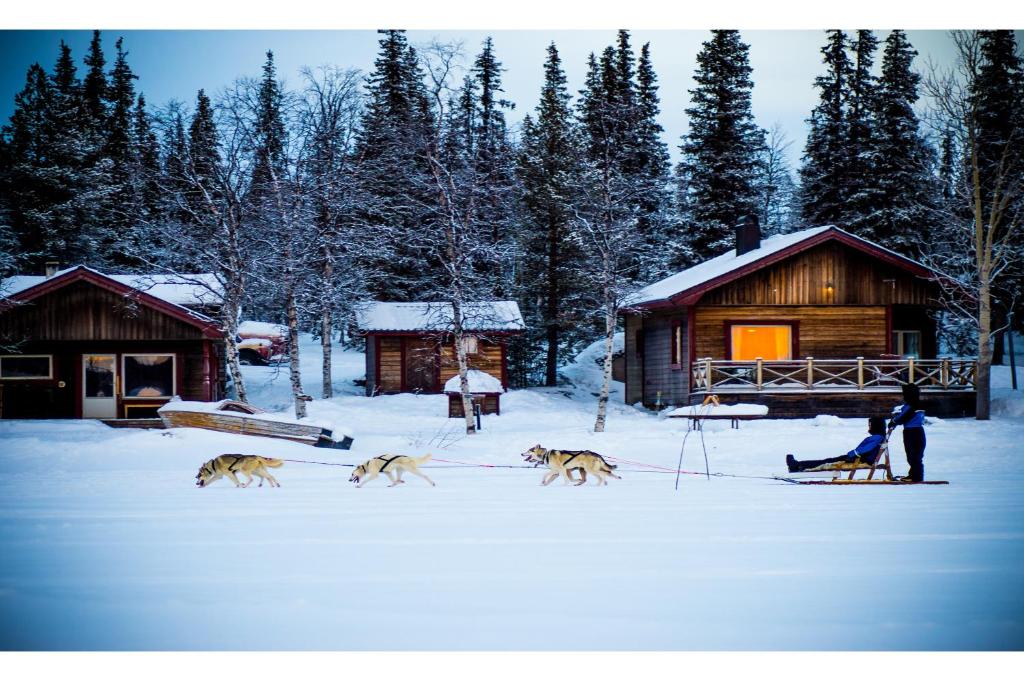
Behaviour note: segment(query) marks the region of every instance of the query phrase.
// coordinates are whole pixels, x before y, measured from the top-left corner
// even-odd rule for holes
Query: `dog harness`
[[[383,456],[375,457],[377,460],[381,460],[385,462],[383,466],[381,467],[379,472],[382,474],[389,464],[401,456],[402,455],[398,455],[390,458],[387,458]]]

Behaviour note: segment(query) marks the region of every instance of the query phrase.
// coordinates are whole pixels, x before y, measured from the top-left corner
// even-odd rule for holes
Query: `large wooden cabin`
[[[939,309],[939,274],[920,263],[829,225],[762,240],[755,220],[743,220],[737,228],[737,249],[645,287],[635,298],[633,312],[625,318],[626,402],[657,408],[698,403],[713,392],[725,403],[752,402],[768,405],[772,416],[804,417],[824,413],[846,416],[867,416],[885,412],[898,400],[901,382],[911,380],[921,385],[929,413],[956,416],[974,414],[974,360],[937,357],[935,321],[931,313]]]
[[[410,392],[417,393],[440,393],[446,382],[458,372],[455,345],[451,333],[452,307],[450,303],[408,302],[366,302],[357,307],[357,328],[366,338],[366,395]],[[507,387],[507,341],[510,336],[521,333],[525,327],[518,305],[512,301],[491,301],[467,304],[463,311],[463,323],[469,368],[484,371],[500,381],[503,389]]]
[[[176,395],[188,400],[219,400],[225,395],[224,336],[217,322],[197,309],[214,312],[220,304],[213,275],[107,275],[82,265],[45,276],[16,276],[0,282],[0,367],[0,418],[72,418],[135,419],[156,417],[156,410]]]

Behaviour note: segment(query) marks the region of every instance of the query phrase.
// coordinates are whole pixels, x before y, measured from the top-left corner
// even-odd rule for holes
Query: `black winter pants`
[[[919,427],[911,428],[903,428],[903,439],[904,447],[909,468],[909,476],[912,481],[916,482],[920,482],[924,480],[924,467],[923,460],[926,443],[926,439],[924,429]]]

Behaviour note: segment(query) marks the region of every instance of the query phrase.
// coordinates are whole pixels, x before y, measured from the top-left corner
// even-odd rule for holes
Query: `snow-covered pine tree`
[[[535,116],[527,115],[522,123],[522,138],[518,169],[526,215],[520,249],[522,260],[520,265],[523,312],[528,326],[523,341],[527,358],[539,352],[543,357],[541,374],[544,385],[555,386],[557,381],[557,369],[567,345],[566,336],[572,337],[576,320],[574,302],[579,292],[579,250],[569,237],[580,172],[579,140],[561,60],[555,43],[548,45],[544,69],[544,80]]]
[[[684,219],[693,253],[701,259],[718,255],[731,245],[735,221],[741,215],[757,213],[758,203],[756,186],[766,133],[755,124],[751,108],[752,80],[748,45],[742,42],[738,30],[714,30],[710,40],[703,43],[697,58],[698,66],[695,73],[696,88],[690,91],[692,105],[685,110],[689,118],[689,130],[683,139],[680,172],[687,196],[688,212]]]
[[[979,32],[980,63],[974,89],[977,111],[980,184],[983,198],[988,201],[997,190],[998,178],[1017,183],[1024,183],[1024,164],[1016,164],[1024,146],[1024,70],[1021,56],[1013,30],[986,30]],[[1003,360],[1005,331],[1013,301],[1024,299],[1024,229],[1014,235],[1009,244],[1015,255],[1009,262],[999,285],[993,292],[993,322],[994,334],[993,363],[1001,364]],[[1017,167],[1017,172],[1005,178],[1001,169],[1007,161],[1003,154],[1009,149],[1014,157],[1008,165]],[[1017,330],[1024,328],[1024,314],[1018,313],[1013,322]]]
[[[650,43],[645,43],[641,48],[636,74],[636,106],[633,127],[634,149],[629,168],[640,184],[638,227],[646,242],[638,276],[641,281],[653,281],[669,273],[669,252],[668,243],[671,237],[667,228],[672,222],[670,218],[670,173],[668,148],[662,137],[663,129],[658,120],[660,109],[657,80],[650,54]]]
[[[860,236],[877,241],[880,236],[875,232],[876,220],[875,211],[879,208],[880,198],[877,166],[879,162],[878,102],[879,84],[873,70],[878,41],[871,30],[858,30],[850,46],[853,57],[845,95],[847,116],[845,153],[847,160],[844,189],[846,195],[840,220],[844,228]]]
[[[416,50],[409,45],[403,30],[381,30],[380,51],[366,82],[366,102],[356,146],[359,190],[364,199],[359,220],[372,232],[381,248],[367,267],[385,274],[374,285],[373,294],[383,300],[414,300],[421,297],[421,284],[438,273],[424,267],[421,255],[409,246],[410,239],[424,227],[431,211],[428,207],[436,203],[436,194],[428,191],[432,175],[427,153],[429,144],[435,139],[435,117]]]
[[[808,120],[810,127],[800,170],[802,211],[804,222],[811,225],[837,224],[842,227],[845,214],[845,203],[849,196],[848,190],[850,161],[848,152],[849,124],[847,96],[852,68],[847,54],[848,40],[846,34],[839,30],[828,30],[826,44],[821,50],[827,71],[815,79],[815,86],[820,92],[820,99]]]
[[[877,96],[874,103],[876,124],[872,144],[874,150],[870,183],[873,209],[859,234],[913,258],[921,255],[921,245],[929,240],[931,233],[930,223],[934,216],[935,181],[931,171],[933,164],[933,153],[922,134],[914,107],[918,99],[918,84],[921,78],[911,67],[916,54],[903,31],[893,30],[886,39]]]
[[[108,261],[120,269],[132,269],[138,265],[137,254],[141,246],[137,232],[142,212],[141,206],[137,205],[134,189],[135,151],[132,138],[132,117],[136,99],[133,81],[137,78],[128,64],[122,37],[116,41],[116,56],[106,91],[108,107],[107,126],[103,153],[109,179],[103,200],[97,208],[103,217],[103,241],[100,250],[109,254]]]

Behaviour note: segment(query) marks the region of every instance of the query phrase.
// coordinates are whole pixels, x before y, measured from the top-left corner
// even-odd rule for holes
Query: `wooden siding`
[[[625,347],[625,402],[630,405],[642,401],[643,361],[643,353],[640,344],[642,337],[642,317],[638,315],[627,315],[624,321]]]
[[[368,346],[379,341],[379,358],[375,358],[372,370],[369,355],[367,361],[367,393],[396,393],[408,388],[407,381],[403,381],[403,372],[409,370],[411,353],[422,353],[433,348],[436,353],[437,338],[410,335],[404,336],[369,335],[367,339]],[[479,352],[468,357],[469,368],[485,371],[506,384],[504,349],[504,343],[480,338],[478,342]],[[440,365],[436,383],[430,391],[440,391],[446,381],[458,373],[454,344],[450,342],[440,347]],[[373,376],[379,366],[380,376]]]
[[[701,305],[885,305],[890,304],[937,305],[937,285],[881,262],[840,243],[830,241],[706,293],[700,300]],[[832,293],[827,290],[827,283],[832,283]]]
[[[76,282],[0,314],[0,335],[26,341],[75,341],[188,340],[201,338],[203,333],[199,329],[161,312],[86,282]]]
[[[479,352],[468,356],[467,361],[469,368],[483,371],[499,379],[505,386],[504,366],[502,344],[489,341],[482,338],[478,342]],[[454,344],[449,342],[441,349],[440,389],[449,379],[458,374],[458,367]]]
[[[380,336],[379,341],[379,347],[380,355],[378,361],[380,373],[377,392],[390,393],[400,392],[402,388],[402,337]]]
[[[365,366],[366,370],[365,379],[365,389],[367,396],[373,396],[377,386],[376,366],[377,357],[377,348],[376,337],[367,335],[364,339],[365,351]]]
[[[626,402],[630,404],[640,402],[649,406],[659,405],[686,404],[689,393],[689,338],[686,308],[679,308],[669,313],[656,313],[639,316],[630,314],[625,320]],[[683,344],[680,368],[672,368],[672,329],[677,323],[680,328]]]
[[[727,323],[764,320],[798,322],[797,337],[794,341],[800,358],[811,356],[819,359],[834,358],[877,357],[886,352],[887,340],[886,308],[882,306],[737,306],[712,307],[701,305],[696,308],[696,358],[729,359],[726,353]]]

